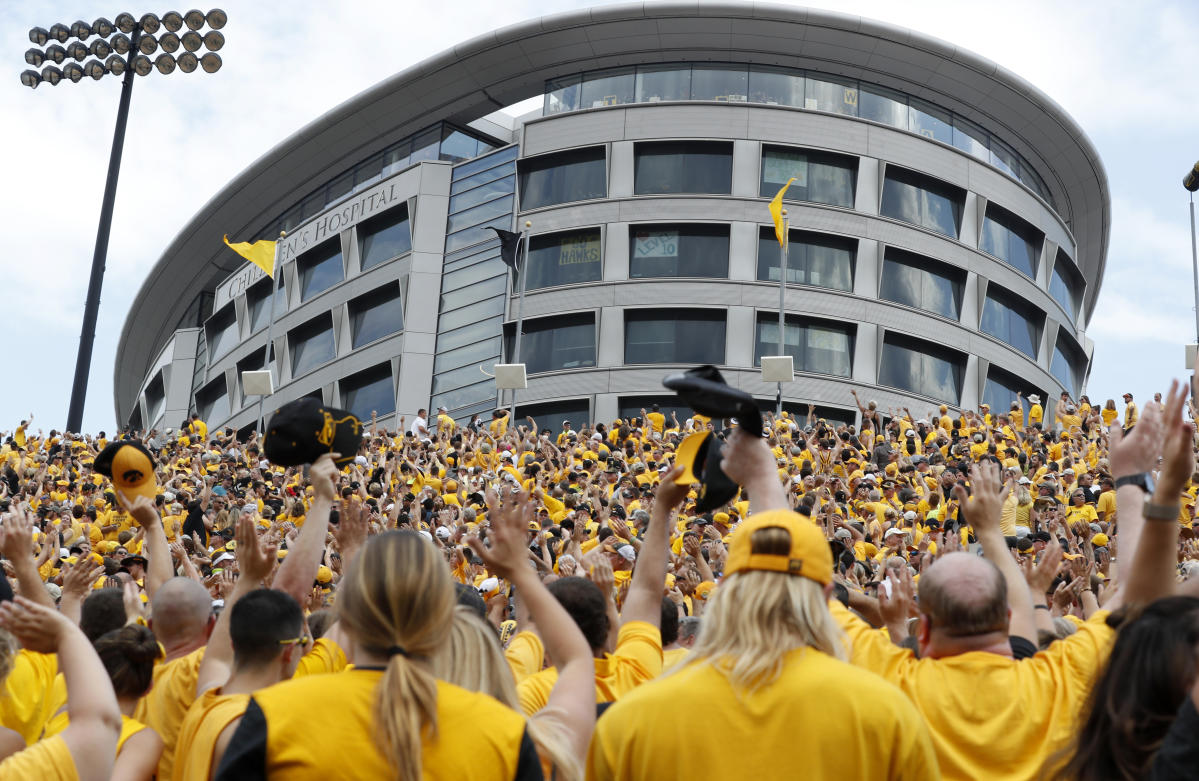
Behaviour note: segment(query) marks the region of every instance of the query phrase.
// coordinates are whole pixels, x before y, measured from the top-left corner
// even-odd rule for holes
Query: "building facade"
[[[772,405],[776,385],[761,381],[760,357],[778,354],[781,254],[766,204],[789,179],[784,349],[794,357],[795,379],[782,387],[786,406],[852,422],[857,414],[850,390],[887,408],[1007,408],[1020,392],[1048,399],[1083,392],[1093,346],[1084,334],[1102,278],[1111,215],[1103,165],[1083,132],[1051,99],[991,62],[915,33],[854,17],[791,8],[733,4],[637,4],[546,17],[487,35],[384,81],[293,136],[233,181],[182,231],[140,290],[123,332],[115,366],[118,420],[142,428],[174,427],[193,410],[214,426],[252,427],[263,399],[242,392],[242,372],[271,368],[275,390],[265,410],[307,394],[386,423],[443,404],[459,419],[506,404],[488,373],[496,362],[512,361],[520,282],[502,261],[492,227],[529,232],[520,358],[529,371],[529,387],[516,393],[517,412],[557,429],[562,419],[611,421],[655,402],[670,407],[662,376],[702,362],[719,365],[729,382]],[[273,238],[284,232],[274,282],[221,246],[220,234]],[[542,109],[510,121],[491,112],[540,94]],[[153,304],[163,294],[187,304],[164,314]]]

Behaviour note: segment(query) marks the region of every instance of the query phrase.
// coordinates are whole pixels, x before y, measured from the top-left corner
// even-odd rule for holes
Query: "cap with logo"
[[[796,513],[786,510],[772,510],[766,512],[756,513],[743,522],[733,534],[725,570],[726,575],[746,571],[769,571],[801,576],[825,585],[831,582],[833,566],[830,548],[823,534],[811,521]],[[781,528],[790,535],[790,551],[786,554],[774,554],[752,553],[752,537],[755,532],[769,528]]]
[[[349,411],[326,406],[313,397],[306,397],[289,403],[276,410],[268,424],[264,447],[265,454],[272,463],[281,466],[295,466],[312,463],[324,453],[335,452],[341,454],[335,463],[341,466],[354,460],[361,442],[363,429],[361,421]]]
[[[129,441],[119,441],[108,445],[94,460],[93,467],[97,472],[110,478],[116,490],[130,499],[136,496],[144,496],[152,501],[156,497],[158,487],[154,471],[154,462],[152,454],[141,443]]]

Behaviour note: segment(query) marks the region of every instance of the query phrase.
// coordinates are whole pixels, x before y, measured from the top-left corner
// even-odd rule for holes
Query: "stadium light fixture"
[[[109,75],[123,78],[115,128],[88,287],[66,428],[69,432],[78,433],[81,429],[109,238],[134,76],[148,76],[155,71],[166,76],[177,70],[188,74],[199,68],[208,73],[218,72],[223,62],[215,52],[224,47],[225,37],[218,31],[228,23],[225,11],[213,8],[207,14],[195,9],[185,12],[169,11],[160,16],[147,12],[139,18],[123,11],[110,20],[100,16],[90,25],[81,19],[70,25],[55,23],[48,28],[32,27],[27,36],[35,46],[24,53],[25,64],[41,70],[26,69],[20,73],[21,84],[35,90],[42,82],[53,86],[65,79],[75,84],[87,77],[98,81]],[[202,47],[208,50],[201,58],[194,54]],[[186,51],[177,57],[171,55],[182,46]],[[162,29],[167,30],[159,40],[153,36]],[[160,47],[163,53],[151,60]],[[183,37],[175,34],[186,27]]]

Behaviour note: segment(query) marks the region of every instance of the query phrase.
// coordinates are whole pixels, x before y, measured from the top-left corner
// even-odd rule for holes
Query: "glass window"
[[[888,165],[882,194],[881,215],[905,221],[955,238],[959,235],[965,191],[947,183],[906,170]]]
[[[510,194],[505,196],[486,202],[460,213],[450,216],[447,222],[447,232],[454,232],[464,228],[492,221],[501,216],[506,217],[511,215],[514,197]]]
[[[993,136],[990,139],[990,163],[1013,178],[1019,178],[1020,165],[1015,151]]]
[[[1007,211],[992,204],[988,204],[984,221],[980,249],[998,258],[1035,280],[1040,251],[1041,237],[1038,231],[1026,222]]]
[[[697,64],[692,67],[691,86],[691,100],[746,102],[748,89],[748,68],[744,65],[701,65]]]
[[[1019,296],[991,283],[988,288],[983,310],[980,327],[981,331],[997,338],[1035,359],[1039,348],[1040,336],[1044,317],[1036,308],[1024,301]]]
[[[285,275],[281,273],[277,275],[274,306],[276,315],[277,316],[287,311],[288,303],[285,284]]]
[[[988,134],[980,127],[959,116],[953,116],[953,145],[958,148],[983,161],[989,161]]]
[[[444,405],[451,410],[456,410],[469,405],[487,402],[487,408],[493,407],[496,400],[496,392],[494,380],[485,379],[482,382],[444,392],[434,396],[432,406]]]
[[[690,99],[690,85],[691,69],[690,65],[651,66],[640,66],[636,76],[636,98],[638,102],[681,101]]]
[[[733,144],[724,142],[649,142],[635,144],[634,192],[638,195],[653,194],[698,193],[731,194],[732,160]]]
[[[350,192],[353,186],[354,174],[353,169],[337,177],[330,182],[328,190],[328,198],[330,202],[337,200]]]
[[[297,268],[300,277],[301,301],[306,301],[344,280],[344,271],[339,238],[335,237],[315,248],[301,255],[297,261]]]
[[[128,419],[127,426],[130,431],[135,432],[141,431],[144,427],[141,414],[141,407],[135,404]]]
[[[725,312],[712,310],[668,309],[650,310],[625,310],[625,364],[675,363],[688,364],[723,364],[725,354]]]
[[[443,275],[442,282],[443,293],[452,291],[499,276],[503,276],[508,268],[499,257],[495,256]]]
[[[1078,397],[1082,371],[1084,367],[1085,359],[1077,348],[1067,342],[1063,336],[1059,336],[1054,348],[1050,369],[1052,376],[1059,381],[1073,397]]]
[[[947,265],[918,255],[889,247],[885,251],[883,272],[880,290],[880,298],[927,311],[955,320],[959,319],[962,294],[965,278],[964,272]]]
[[[476,365],[486,362],[494,362],[499,358],[501,351],[501,339],[497,332],[496,335],[459,348],[438,353],[435,359],[434,372],[439,373],[467,365]]]
[[[548,115],[568,111],[578,110],[579,106],[579,97],[581,82],[581,75],[576,74],[568,77],[547,81],[544,106],[544,114]]]
[[[606,186],[606,159],[604,147],[592,147],[525,159],[519,162],[520,210],[529,210],[557,204],[605,197],[607,193]]]
[[[508,231],[511,227],[511,217],[508,213],[486,223],[461,230],[447,235],[445,243],[445,252],[449,253],[454,251],[490,240],[496,240],[496,234],[488,228],[492,226]]]
[[[211,423],[222,421],[230,416],[230,403],[227,386],[223,374],[196,393],[196,403],[197,411],[202,419]]]
[[[784,196],[785,200],[817,202],[853,208],[857,167],[857,159],[847,156],[789,148],[764,146],[760,190],[760,196],[773,198],[781,187],[791,178],[795,179]]]
[[[519,147],[514,144],[492,154],[489,154],[472,161],[460,164],[454,167],[452,177],[454,185],[466,185],[466,187],[452,187],[451,193],[456,193],[475,185],[466,183],[468,179],[473,179],[475,174],[488,171],[493,172],[485,180],[498,178],[514,171],[515,160],[519,153]],[[507,168],[500,170],[500,165],[508,164]]]
[[[377,153],[355,167],[354,176],[355,189],[360,189],[368,183],[377,180],[380,176],[384,162],[384,153]]]
[[[502,297],[507,290],[507,280],[503,274],[470,286],[451,291],[443,291],[441,298],[440,308],[443,312],[461,307],[483,299],[498,297]]]
[[[581,108],[592,108],[633,103],[635,91],[635,79],[634,70],[632,67],[584,74],[582,86]]]
[[[795,70],[757,66],[751,66],[749,78],[749,90],[750,102],[774,105],[800,107],[804,106],[804,78],[801,72]]]
[[[908,106],[907,97],[902,93],[876,85],[863,83],[860,87],[859,96],[859,110],[858,115],[862,118],[906,130],[908,126]]]
[[[949,145],[953,143],[953,134],[952,117],[950,113],[933,105],[911,97],[908,114],[909,128],[912,132]]]
[[[822,74],[818,79],[809,72],[807,75],[804,108],[811,110],[816,110],[856,116],[858,112],[858,98],[857,81],[841,80]]]
[[[234,307],[231,302],[206,322],[206,331],[208,343],[208,353],[211,359],[216,359],[234,347],[238,342],[238,330]]]
[[[155,423],[163,410],[163,403],[165,400],[165,390],[163,378],[159,371],[147,386],[145,392],[145,397],[147,413],[147,420],[150,425]]]
[[[852,356],[855,328],[851,325],[788,316],[785,321],[783,353],[792,356],[795,370],[799,371],[849,377],[852,370]],[[757,319],[755,351],[755,365],[760,366],[762,356],[778,356],[778,315],[760,312]]]
[[[403,330],[403,322],[400,292],[397,286],[393,283],[352,300],[349,304],[353,350],[381,338]]]
[[[479,140],[475,137],[445,124],[442,133],[442,138],[439,158],[444,161],[459,162],[476,157],[479,152]]]
[[[329,314],[324,314],[292,330],[289,335],[292,354],[292,376],[297,377],[333,359],[335,354],[334,332]]]
[[[879,384],[901,389],[952,404],[959,403],[965,360],[963,355],[927,342],[888,332],[884,338],[879,374]]]
[[[527,261],[529,275],[526,289],[531,290],[562,285],[599,281],[602,276],[602,259],[600,230],[592,229],[536,236],[531,237]]]
[[[576,314],[525,320],[523,324],[521,352],[518,362],[514,350],[514,325],[506,326],[505,351],[510,361],[525,363],[528,374],[567,369],[574,369],[596,366],[596,339],[595,318],[593,313]]]
[[[385,150],[381,175],[385,177],[407,168],[411,164],[412,143],[411,139],[404,139]]]
[[[1046,392],[1032,386],[1016,375],[992,365],[988,371],[983,393],[982,402],[988,404],[993,414],[1008,414],[1011,409],[1012,402],[1020,401],[1022,409],[1026,411],[1028,406],[1027,397],[1032,393],[1044,398]],[[1023,393],[1023,399],[1017,394]]]
[[[437,348],[439,352],[445,352],[458,347],[475,343],[486,338],[500,335],[502,328],[502,318],[498,316],[493,316],[489,319],[481,319],[455,329],[441,331],[438,335]]]
[[[502,314],[504,310],[504,299],[500,297],[492,297],[454,311],[443,312],[439,319],[439,332],[452,330],[493,316]]]
[[[846,291],[852,291],[857,243],[855,239],[797,230],[791,230],[789,235],[787,283],[812,285]],[[781,262],[781,250],[772,227],[761,227],[759,237],[757,278],[762,281],[778,282]]]
[[[1080,276],[1065,253],[1059,250],[1056,257],[1050,281],[1049,291],[1054,299],[1068,312],[1072,321],[1077,315],[1078,305],[1083,287]]]
[[[516,420],[523,423],[526,417],[532,417],[539,431],[548,430],[555,437],[562,429],[563,421],[570,421],[572,428],[577,432],[582,425],[590,423],[590,399],[580,399],[534,404],[516,406]]]
[[[395,394],[390,363],[384,363],[343,379],[339,383],[341,391],[341,406],[363,421],[369,421],[374,413],[384,416],[395,412]]]
[[[515,175],[509,176],[491,181],[451,197],[449,208],[451,214],[459,213],[483,203],[491,201],[504,195],[511,195],[515,190]]]
[[[359,227],[361,267],[363,271],[411,251],[411,238],[407,204],[402,204],[372,218]]]
[[[249,332],[253,334],[269,325],[270,311],[270,300],[271,280],[267,278],[251,286],[247,292],[247,301],[250,326]]]
[[[439,159],[441,130],[439,125],[422,131],[412,139],[412,153],[408,164],[414,164],[421,161],[431,161]]]
[[[729,255],[729,225],[633,225],[630,229],[630,278],[687,277],[727,278]]]

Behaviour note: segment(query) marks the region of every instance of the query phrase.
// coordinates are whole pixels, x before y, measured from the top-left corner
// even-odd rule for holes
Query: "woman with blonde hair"
[[[533,779],[542,777],[540,764],[523,716],[490,697],[436,679],[432,660],[450,638],[455,598],[450,572],[434,545],[412,531],[394,531],[371,538],[348,567],[338,587],[337,614],[347,657],[354,665],[344,672],[293,679],[255,693],[218,769],[217,779],[256,779],[269,777],[414,780],[422,778]]]
[[[929,731],[913,705],[899,690],[870,673],[847,664],[840,633],[826,603],[832,590],[833,561],[828,544],[818,526],[789,509],[766,442],[737,430],[724,447],[721,469],[749,492],[751,514],[733,533],[723,578],[705,610],[703,631],[691,653],[671,672],[623,696],[597,723],[588,759],[588,779],[685,778],[689,779],[772,778],[785,774],[814,778],[926,779],[940,778]],[[719,741],[696,741],[694,714],[719,713]],[[657,498],[677,506],[690,487]]]
[[[594,661],[590,646],[570,614],[547,589],[530,563],[525,542],[526,530],[534,517],[534,507],[528,495],[520,491],[488,502],[489,548],[475,537],[467,541],[492,572],[514,585],[528,614],[536,617],[536,628],[548,654],[558,667],[558,677],[545,705],[528,720],[528,732],[540,756],[544,775],[564,781],[582,781],[582,764],[595,722]],[[489,695],[516,710],[520,709],[514,678],[498,642],[495,629],[470,607],[456,607],[449,641],[434,658],[434,669],[439,679]]]

